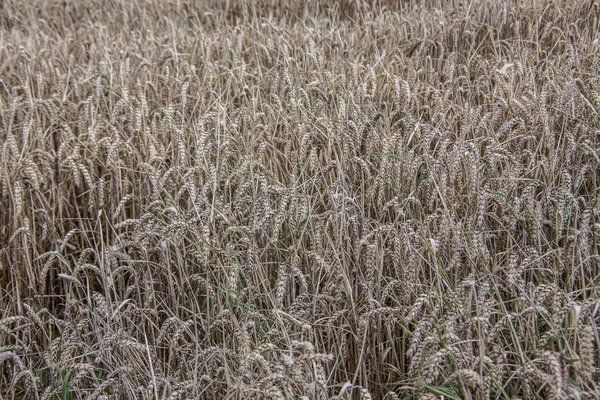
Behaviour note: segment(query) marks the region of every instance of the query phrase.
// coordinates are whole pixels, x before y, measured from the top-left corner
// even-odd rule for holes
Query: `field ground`
[[[285,1],[5,0],[0,4],[0,395],[1,399],[251,399],[255,398],[362,399],[587,399],[600,398],[600,186],[600,5],[598,0],[531,0]]]

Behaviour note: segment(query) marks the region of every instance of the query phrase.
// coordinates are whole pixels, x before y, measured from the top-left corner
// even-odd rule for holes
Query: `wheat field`
[[[596,0],[530,0],[286,1],[38,0],[5,0],[0,7],[0,399],[587,399],[600,398],[600,2]]]

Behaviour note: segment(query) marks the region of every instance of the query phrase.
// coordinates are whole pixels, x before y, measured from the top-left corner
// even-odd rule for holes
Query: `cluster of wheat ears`
[[[0,7],[0,392],[2,399],[147,399],[341,398],[600,399],[600,186],[600,5],[598,0],[534,0],[297,1],[31,0],[5,0]]]

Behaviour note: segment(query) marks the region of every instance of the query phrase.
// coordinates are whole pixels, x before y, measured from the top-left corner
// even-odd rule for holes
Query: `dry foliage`
[[[59,0],[3,1],[0,16],[0,388],[4,399],[107,398],[171,399],[186,398],[456,398],[599,398],[600,88],[599,1],[595,0],[416,0],[399,2],[167,1]]]

